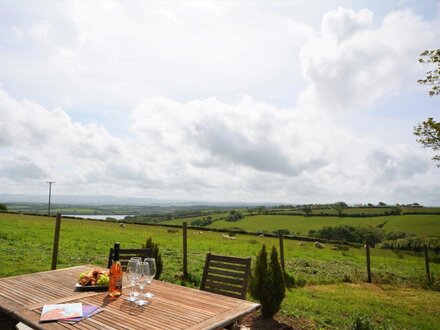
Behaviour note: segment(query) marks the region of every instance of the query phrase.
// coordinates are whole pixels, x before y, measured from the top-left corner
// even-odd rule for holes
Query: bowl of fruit
[[[78,282],[75,286],[76,289],[85,291],[88,290],[104,290],[108,289],[109,281],[109,277],[108,270],[95,269],[88,272],[82,272],[79,276]]]

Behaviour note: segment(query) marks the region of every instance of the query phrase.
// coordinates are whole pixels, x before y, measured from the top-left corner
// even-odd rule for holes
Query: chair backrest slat
[[[224,256],[215,255],[208,253],[206,257],[205,265],[200,289],[211,292],[241,299],[246,299],[246,295],[251,263],[251,258],[243,258]]]
[[[127,267],[128,261],[133,257],[140,257],[144,259],[145,258],[152,257],[152,249],[150,248],[143,248],[141,249],[120,249],[119,252],[120,260],[123,271],[125,271]],[[113,259],[114,253],[114,249],[110,248],[108,263],[108,268],[110,268]]]
[[[229,284],[233,284],[235,285],[242,286],[244,283],[244,279],[234,278],[229,278],[227,279]],[[209,280],[215,282],[215,281],[220,282],[225,281],[225,279],[224,277],[207,274],[207,281]]]

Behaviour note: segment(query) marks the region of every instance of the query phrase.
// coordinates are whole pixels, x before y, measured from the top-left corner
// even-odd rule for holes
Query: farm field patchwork
[[[440,322],[440,293],[421,289],[419,285],[424,279],[424,261],[420,255],[381,249],[372,249],[371,256],[372,260],[373,284],[362,283],[365,279],[365,251],[361,248],[350,248],[346,251],[331,251],[331,244],[319,251],[309,243],[301,247],[296,240],[284,240],[286,268],[289,273],[308,282],[305,287],[289,290],[282,306],[281,314],[287,317],[300,317],[309,319],[317,329],[348,328],[354,316],[359,314],[368,315],[376,324],[385,321],[397,329],[435,329]],[[97,221],[63,219],[61,225],[58,268],[88,263],[106,266],[109,247],[116,241],[120,242],[122,247],[140,247],[149,235],[159,244],[164,262],[163,280],[179,283],[178,275],[182,272],[182,230],[156,226],[127,224],[124,229],[116,223]],[[0,213],[0,254],[2,258],[1,277],[50,269],[55,218]],[[248,235],[237,235],[237,240],[226,240],[217,232],[203,230],[188,230],[189,271],[194,279],[193,285],[197,286],[201,276],[206,252],[229,255],[255,257],[262,244],[278,246],[278,239]],[[440,276],[440,264],[431,262],[431,270],[435,276]],[[21,255],[24,261],[17,266],[16,255]]]
[[[440,215],[402,215],[390,216],[368,217],[331,217],[327,216],[323,217],[317,216],[308,217],[304,216],[280,215],[257,215],[253,216],[246,216],[245,218],[235,222],[230,222],[223,220],[216,221],[206,228],[239,228],[248,231],[266,230],[271,233],[275,230],[282,229],[288,229],[291,233],[299,235],[306,236],[311,229],[317,230],[325,226],[349,225],[354,226],[376,226],[380,224],[384,224],[382,228],[385,232],[396,231],[402,231],[420,236],[431,237],[440,237]]]

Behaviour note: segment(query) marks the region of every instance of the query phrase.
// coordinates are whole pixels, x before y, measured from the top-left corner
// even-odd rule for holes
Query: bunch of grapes
[[[105,286],[109,285],[109,278],[108,271],[104,271],[97,269],[94,270],[90,272],[83,272],[79,275],[79,279],[78,281],[81,286],[91,286],[96,285],[101,286]]]

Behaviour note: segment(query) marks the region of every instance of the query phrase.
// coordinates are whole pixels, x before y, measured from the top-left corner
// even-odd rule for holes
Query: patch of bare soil
[[[316,325],[310,320],[304,318],[283,316],[284,315],[277,315],[272,319],[266,319],[262,317],[261,313],[258,311],[249,315],[245,318],[242,321],[239,329],[242,330],[286,330],[290,329],[295,330],[312,330],[316,329]]]

